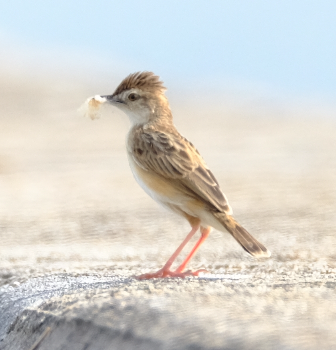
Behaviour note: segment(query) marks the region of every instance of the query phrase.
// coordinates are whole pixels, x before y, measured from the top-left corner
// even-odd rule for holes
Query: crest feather
[[[131,74],[124,79],[119,85],[115,91],[112,96],[118,95],[122,92],[133,88],[137,88],[146,91],[157,93],[163,93],[166,89],[163,84],[159,77],[152,72],[145,71],[143,72],[138,72]]]

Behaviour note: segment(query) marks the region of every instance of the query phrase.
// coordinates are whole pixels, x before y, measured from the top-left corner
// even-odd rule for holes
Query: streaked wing
[[[178,182],[191,197],[201,199],[220,212],[228,212],[230,208],[226,199],[220,188],[218,183],[215,177],[207,167],[200,155],[193,145],[179,134],[173,134],[149,130],[151,131],[141,129],[134,134],[133,155],[134,160],[139,166],[148,171],[152,171],[174,182]]]

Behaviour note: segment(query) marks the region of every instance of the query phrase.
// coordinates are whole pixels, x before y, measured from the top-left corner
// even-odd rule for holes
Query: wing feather
[[[184,188],[185,192],[193,198],[197,198],[202,200],[215,210],[221,212],[229,212],[231,209],[216,179],[203,160],[194,146],[186,139],[179,134],[175,134],[160,132],[153,130],[143,130],[141,127],[133,136],[133,148],[132,155],[136,163],[144,169],[148,171],[152,171],[166,178]]]

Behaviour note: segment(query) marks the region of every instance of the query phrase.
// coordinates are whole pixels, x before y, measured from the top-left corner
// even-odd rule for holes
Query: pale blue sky
[[[90,56],[102,57],[102,61],[111,62],[106,68],[111,74],[118,69],[118,63],[124,71],[151,70],[168,80],[177,79],[180,83],[211,84],[219,87],[246,86],[253,90],[254,86],[287,94],[336,96],[336,0],[314,0],[228,0],[178,0],[156,1],[152,0],[106,1],[45,1],[31,1],[0,1],[0,34],[10,52],[10,45],[23,46],[23,55],[19,59],[24,60],[24,50],[47,50],[72,54],[78,52],[82,60],[90,66]]]

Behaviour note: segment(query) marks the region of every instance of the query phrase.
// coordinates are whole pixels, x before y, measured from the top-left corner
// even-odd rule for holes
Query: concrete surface
[[[177,125],[183,134],[194,142],[217,177],[233,208],[236,219],[272,251],[271,259],[258,261],[248,256],[230,236],[214,231],[190,265],[192,269],[207,268],[212,274],[198,278],[169,280],[137,281],[131,276],[160,268],[188,231],[188,225],[152,202],[135,183],[129,170],[124,149],[124,140],[128,125],[123,115],[115,111],[94,122],[78,117],[74,111],[88,96],[112,91],[91,90],[84,85],[52,84],[53,80],[34,80],[34,89],[28,88],[33,82],[12,79],[2,71],[0,131],[0,349],[214,349],[334,349],[336,342],[336,236],[336,158],[335,145],[336,119],[329,118],[336,112],[289,108],[282,111],[259,102],[233,103],[229,97],[221,99],[221,103],[209,110],[207,101],[190,96],[198,105],[182,104],[171,95],[171,101]],[[22,96],[21,103],[13,103],[17,95]]]

